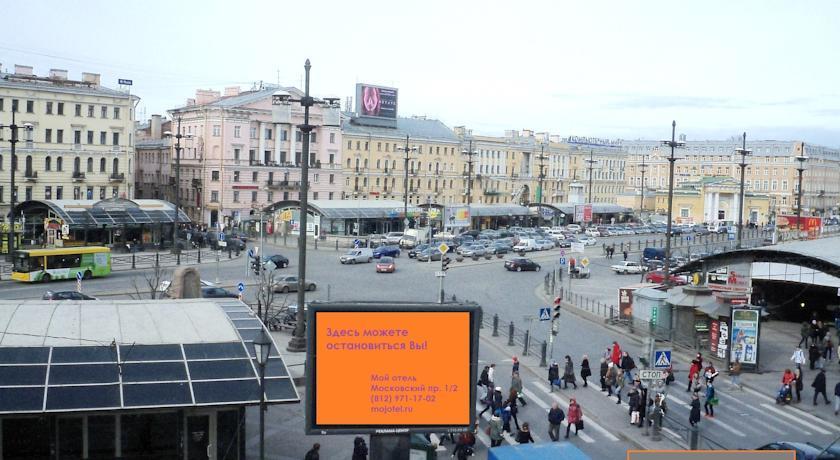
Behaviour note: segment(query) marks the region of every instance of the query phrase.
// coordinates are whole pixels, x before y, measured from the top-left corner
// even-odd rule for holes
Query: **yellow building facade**
[[[672,216],[675,223],[680,224],[706,224],[719,223],[731,225],[738,223],[738,210],[740,198],[740,183],[730,177],[720,176],[712,176],[693,181],[682,182],[673,192]],[[743,217],[744,224],[762,225],[767,223],[770,216],[770,199],[769,195],[745,191]],[[653,194],[655,198],[655,213],[666,216],[668,207],[668,189],[657,189]]]

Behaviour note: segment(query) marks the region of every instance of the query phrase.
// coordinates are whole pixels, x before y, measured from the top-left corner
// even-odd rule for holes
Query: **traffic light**
[[[553,306],[553,312],[552,319],[555,320],[559,318],[560,316],[562,297],[559,296],[554,299]]]
[[[442,262],[441,267],[442,271],[446,271],[448,270],[448,266],[451,262],[451,258],[447,257],[443,257],[445,258],[442,258]]]
[[[252,259],[251,263],[251,267],[255,275],[260,275],[260,269],[261,269],[259,257],[255,255]]]

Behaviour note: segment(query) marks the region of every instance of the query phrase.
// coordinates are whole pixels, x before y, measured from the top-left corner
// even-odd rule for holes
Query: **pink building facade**
[[[265,85],[259,89],[242,92],[237,88],[226,88],[223,95],[216,91],[197,90],[195,99],[190,99],[186,106],[171,111],[173,135],[177,132],[180,117],[182,134],[192,136],[181,140],[180,205],[195,224],[212,228],[222,225],[227,228],[240,226],[259,215],[259,209],[275,202],[300,199],[302,135],[297,126],[303,123],[303,108],[294,103],[282,109],[283,116],[278,118],[278,107],[272,106],[272,95],[279,90],[291,93],[294,98],[302,97],[302,92],[296,88]],[[316,126],[310,135],[309,176],[309,199],[341,199],[343,179],[341,164],[341,133],[337,120],[337,109],[316,105],[310,109],[310,124]],[[173,144],[172,156],[174,165],[175,152]]]

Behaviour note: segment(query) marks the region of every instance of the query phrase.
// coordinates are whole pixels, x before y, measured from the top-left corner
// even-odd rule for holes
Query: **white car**
[[[600,232],[595,228],[590,228],[585,231],[585,233],[586,235],[592,237],[598,237],[600,236]]]
[[[576,224],[570,224],[566,226],[566,230],[570,232],[577,233],[579,233],[582,229],[580,225]]]
[[[582,242],[587,246],[592,246],[596,245],[597,241],[594,237],[590,236],[582,236],[578,238],[578,242]]]
[[[628,261],[624,261],[620,263],[612,266],[611,265],[610,269],[618,274],[640,274],[644,272],[645,268],[637,262]]]
[[[536,241],[537,245],[537,249],[540,250],[546,250],[553,249],[555,246],[553,242],[549,240],[538,240]]]

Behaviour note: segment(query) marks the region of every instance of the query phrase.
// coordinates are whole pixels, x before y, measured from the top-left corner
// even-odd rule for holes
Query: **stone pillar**
[[[704,221],[707,223],[711,223],[713,219],[712,218],[712,211],[713,201],[711,193],[706,192],[704,198]]]
[[[289,157],[288,161],[291,163],[296,164],[296,150],[295,152],[296,146],[296,129],[294,125],[290,123],[289,128],[289,138],[290,146]]]
[[[265,127],[265,122],[258,122],[258,137],[259,141],[258,146],[259,144],[257,155],[258,161],[260,162],[264,161],[264,152],[266,148]]]
[[[280,157],[280,153],[282,149],[282,145],[281,140],[282,139],[281,134],[283,127],[280,123],[274,124],[275,138],[274,156],[274,160],[278,165],[281,161]]]
[[[713,222],[718,220],[718,213],[720,206],[720,193],[718,192],[714,192],[713,197],[713,206],[712,213],[713,211],[712,220]]]

